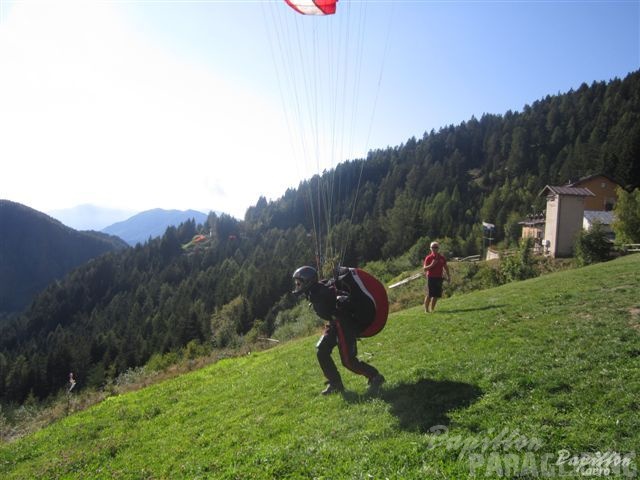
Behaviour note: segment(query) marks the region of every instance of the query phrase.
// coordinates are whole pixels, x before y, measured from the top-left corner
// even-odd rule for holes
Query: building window
[[[615,205],[615,199],[613,198],[608,198],[606,199],[605,200],[605,211],[612,211]]]

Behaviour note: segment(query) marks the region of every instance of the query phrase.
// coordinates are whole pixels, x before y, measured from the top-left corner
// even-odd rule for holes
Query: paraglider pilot
[[[295,286],[294,295],[304,295],[310,302],[317,315],[328,322],[322,335],[316,346],[319,364],[326,378],[326,387],[321,393],[325,395],[342,392],[344,388],[341,377],[331,356],[333,350],[337,345],[343,366],[357,374],[365,376],[368,380],[369,392],[375,392],[385,380],[377,369],[357,359],[357,335],[370,324],[375,316],[375,303],[355,285],[349,292],[337,288],[342,284],[339,278],[319,281],[316,269],[309,266],[304,266],[297,269],[293,275]],[[349,269],[343,267],[339,273],[344,277],[349,275]]]

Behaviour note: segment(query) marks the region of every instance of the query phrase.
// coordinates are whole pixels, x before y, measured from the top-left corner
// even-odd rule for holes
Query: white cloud
[[[155,207],[224,210],[238,216],[261,195],[276,197],[295,182],[295,169],[285,168],[292,164],[285,130],[279,126],[280,111],[260,98],[229,83],[208,68],[188,62],[159,49],[137,33],[122,15],[118,3],[77,1],[34,2],[21,1],[14,4],[0,26],[0,163],[0,196],[43,210],[90,203],[113,207],[142,209]]]

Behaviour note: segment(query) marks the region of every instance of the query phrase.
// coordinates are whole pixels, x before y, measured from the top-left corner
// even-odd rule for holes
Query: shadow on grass
[[[427,433],[431,427],[439,425],[447,425],[451,422],[447,415],[451,411],[469,406],[483,394],[482,390],[476,386],[467,383],[444,380],[438,380],[422,379],[415,383],[399,385],[391,388],[383,386],[377,394],[362,396],[349,392],[344,393],[345,400],[353,403],[361,402],[374,397],[382,399],[391,406],[391,411],[399,420],[400,427],[406,430]]]
[[[441,313],[445,314],[450,313],[460,313],[480,311],[496,309],[497,308],[502,308],[508,306],[505,304],[501,304],[497,305],[490,305],[482,307],[471,308],[455,309],[447,309],[446,307],[441,309],[437,308],[434,313]]]

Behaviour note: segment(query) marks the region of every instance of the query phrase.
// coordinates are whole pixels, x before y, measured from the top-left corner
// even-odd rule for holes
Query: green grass
[[[345,372],[343,377],[348,393],[327,398],[318,395],[323,385],[314,350],[316,336],[290,342],[274,349],[226,360],[139,391],[117,396],[14,442],[0,446],[0,478],[156,479],[195,478],[246,479],[298,478],[341,479],[389,479],[472,478],[472,473],[481,478],[553,478],[575,474],[575,466],[556,464],[559,451],[566,450],[572,455],[601,453],[636,454],[640,447],[640,254],[605,263],[441,300],[437,313],[426,315],[421,305],[392,315],[384,332],[359,344],[360,357],[379,368],[388,381],[377,395],[367,395],[364,378]],[[637,476],[637,458],[622,472]]]

